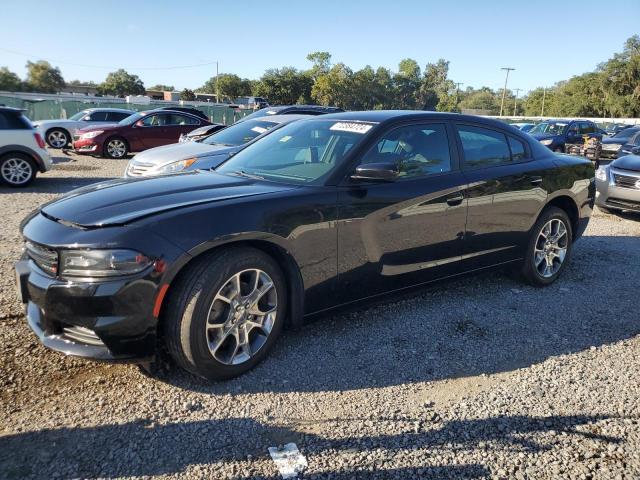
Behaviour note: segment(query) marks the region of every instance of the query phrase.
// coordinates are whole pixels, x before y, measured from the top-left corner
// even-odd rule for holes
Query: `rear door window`
[[[462,145],[464,156],[464,165],[469,168],[477,168],[488,167],[511,163],[511,153],[507,139],[503,133],[493,130],[480,127],[465,125],[458,125],[457,128],[459,138]]]
[[[527,157],[526,152],[525,146],[523,142],[513,137],[508,137],[508,140],[511,152],[512,160],[514,162],[521,162]]]
[[[190,125],[198,125],[201,123],[193,117],[187,115],[171,114],[169,117],[168,125],[175,125],[179,126]]]

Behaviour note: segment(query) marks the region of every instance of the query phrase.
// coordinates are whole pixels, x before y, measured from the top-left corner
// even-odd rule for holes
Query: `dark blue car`
[[[538,140],[544,145],[553,151],[558,152],[565,152],[565,144],[574,144],[583,143],[585,136],[594,137],[602,140],[602,134],[598,128],[593,122],[586,120],[547,120],[537,125],[529,131],[529,134]]]

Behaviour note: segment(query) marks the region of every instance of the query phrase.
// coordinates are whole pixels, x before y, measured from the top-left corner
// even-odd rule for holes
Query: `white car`
[[[111,108],[91,108],[79,112],[67,119],[48,120],[44,120],[33,122],[34,127],[38,129],[49,146],[53,148],[64,148],[71,142],[75,131],[87,126],[105,124],[114,124],[137,112],[131,110]]]
[[[4,185],[11,187],[25,187],[34,180],[38,172],[45,172],[51,168],[52,162],[42,137],[33,127],[30,121],[23,115],[22,110],[8,107],[0,107],[0,182]]]

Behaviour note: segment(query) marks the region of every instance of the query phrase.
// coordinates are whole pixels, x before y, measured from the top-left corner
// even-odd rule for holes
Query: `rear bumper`
[[[47,275],[25,257],[16,264],[16,282],[21,299],[25,306],[28,325],[44,346],[64,354],[104,361],[127,362],[136,363],[148,361],[155,354],[157,320],[151,312],[157,289],[155,283],[144,277],[98,283],[76,283],[60,280]]]

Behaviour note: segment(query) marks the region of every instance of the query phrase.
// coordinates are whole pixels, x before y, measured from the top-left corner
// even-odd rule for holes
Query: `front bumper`
[[[74,140],[72,144],[74,152],[80,154],[92,154],[99,153],[100,149],[100,144],[93,139],[83,139],[74,137]]]
[[[640,211],[640,172],[634,172],[608,167],[607,180],[597,180],[596,205],[611,209]]]
[[[46,347],[70,355],[106,361],[133,362],[145,362],[152,358],[155,353],[157,320],[152,311],[157,289],[156,283],[145,276],[107,281],[100,283],[71,282],[49,276],[25,256],[16,265],[16,279],[19,295],[25,306],[28,325]]]

